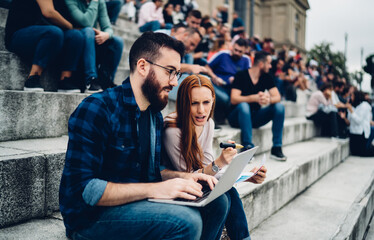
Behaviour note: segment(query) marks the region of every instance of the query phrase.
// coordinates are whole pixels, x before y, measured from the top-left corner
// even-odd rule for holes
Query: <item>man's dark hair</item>
[[[366,100],[365,95],[365,93],[361,91],[355,91],[354,93],[353,91],[354,98],[352,104],[353,107],[357,107],[360,104]]]
[[[201,41],[203,38],[203,37],[199,30],[196,28],[187,27],[185,33],[186,31],[189,35],[190,36],[194,35],[196,32],[199,36]]]
[[[207,23],[203,23],[202,26],[203,28],[204,26],[205,30],[207,30],[211,27],[213,27],[213,24],[210,22],[205,22]]]
[[[336,88],[336,87],[340,88],[345,85],[344,82],[340,81],[334,81],[333,83],[333,87]]]
[[[252,65],[256,65],[255,66],[259,64],[261,62],[265,62],[267,60],[267,56],[271,55],[268,52],[264,51],[258,51],[260,52],[256,52],[254,60],[254,64]]]
[[[196,10],[192,10],[188,13],[188,17],[192,16],[198,19],[201,19],[202,17],[201,12],[200,11],[195,9]]]
[[[249,46],[248,45],[247,41],[245,39],[239,38],[239,39],[235,41],[235,45],[236,44],[242,47],[244,46],[245,47]]]
[[[129,59],[130,69],[130,73],[133,73],[136,68],[137,62],[140,58],[145,58],[150,61],[155,62],[160,56],[160,48],[164,47],[169,49],[174,50],[179,53],[180,57],[183,58],[185,48],[182,42],[175,39],[163,33],[145,32],[135,41],[130,50]]]
[[[331,82],[327,82],[323,84],[322,85],[319,89],[321,92],[325,91],[327,89],[331,89],[332,91],[332,83]]]
[[[187,28],[187,27],[184,23],[180,22],[180,23],[173,25],[173,27],[172,27],[175,32],[180,28]]]

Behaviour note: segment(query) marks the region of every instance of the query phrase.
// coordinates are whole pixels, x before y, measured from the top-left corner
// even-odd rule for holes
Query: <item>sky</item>
[[[310,8],[307,12],[306,33],[306,49],[310,50],[315,44],[319,44],[323,41],[332,42],[332,51],[340,51],[344,53],[345,45],[345,33],[348,33],[347,50],[347,64],[349,73],[361,69],[361,48],[363,48],[363,56],[362,63],[366,66],[366,57],[374,53],[374,0],[308,0]],[[365,73],[362,87],[364,91],[371,91],[370,84],[371,77]]]

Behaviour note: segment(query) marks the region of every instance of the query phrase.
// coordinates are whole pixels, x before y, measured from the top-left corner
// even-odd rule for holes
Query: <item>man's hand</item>
[[[267,170],[268,169],[264,166],[263,165],[256,175],[247,180],[247,182],[251,182],[257,184],[263,183],[266,177]],[[256,167],[252,169],[251,172],[256,172],[258,169],[258,167]]]
[[[218,86],[226,85],[226,82],[220,78],[216,76],[216,77],[211,78],[213,83]]]
[[[163,199],[169,199],[182,198],[190,200],[196,199],[196,196],[201,197],[202,195],[202,186],[191,178],[191,179],[174,178],[169,180],[153,184],[152,189],[150,194],[150,198]]]
[[[345,106],[352,114],[353,112],[353,108],[351,104],[350,103],[346,103]]]
[[[231,76],[229,79],[230,84],[232,84],[235,78],[234,76]]]
[[[199,181],[205,181],[209,185],[210,189],[213,189],[214,187],[218,182],[218,180],[213,176],[201,173],[187,173],[184,175],[184,179],[192,180],[196,182]]]
[[[95,40],[96,44],[100,45],[102,44],[109,39],[110,36],[109,33],[104,32],[94,28],[93,29],[95,32]]]
[[[202,72],[207,72],[207,70],[204,66],[196,65],[198,64],[194,64],[190,66],[190,71],[194,74],[198,74]]]
[[[257,100],[260,105],[268,105],[270,102],[270,94],[268,92],[264,92],[260,91],[257,95],[258,96],[258,100]]]

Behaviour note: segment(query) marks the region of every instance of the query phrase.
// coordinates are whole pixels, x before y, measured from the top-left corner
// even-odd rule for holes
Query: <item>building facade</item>
[[[235,10],[243,20],[246,26],[246,32],[250,34],[250,28],[251,24],[250,20],[251,8],[251,1],[254,1],[253,33],[262,39],[266,37],[273,39],[276,48],[279,48],[285,45],[298,48],[303,52],[305,52],[305,42],[307,9],[311,9],[307,0],[227,0],[197,0],[199,7],[203,14],[211,14],[216,7],[225,3],[229,5],[229,16]]]

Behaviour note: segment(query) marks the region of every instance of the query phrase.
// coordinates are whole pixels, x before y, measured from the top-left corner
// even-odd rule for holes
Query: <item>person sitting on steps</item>
[[[84,38],[79,30],[73,29],[73,25],[63,17],[59,3],[55,5],[55,9],[53,0],[38,0],[34,1],[24,0],[13,0],[9,11],[5,29],[5,44],[7,49],[32,63],[31,69],[28,77],[24,85],[24,91],[45,91],[40,82],[41,75],[44,69],[54,61],[60,62],[58,65],[61,70],[60,81],[58,81],[58,91],[63,92],[80,92],[79,88],[73,79],[73,73],[76,69],[84,47]]]

